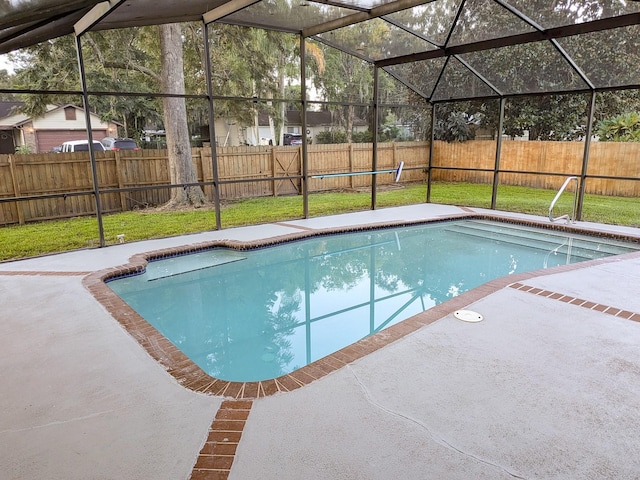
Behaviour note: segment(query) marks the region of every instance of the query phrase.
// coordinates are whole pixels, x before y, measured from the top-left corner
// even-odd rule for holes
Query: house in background
[[[332,112],[328,110],[323,110],[319,111],[307,111],[306,115],[307,139],[312,141],[319,132],[335,130],[342,131],[334,121]],[[302,134],[302,112],[298,110],[290,110],[286,112],[286,123],[284,133]],[[352,128],[352,133],[368,131],[369,126],[367,122],[359,118],[354,118]]]
[[[84,109],[73,105],[48,105],[47,110],[43,116],[34,118],[19,112],[22,102],[0,102],[0,154],[14,153],[16,148],[20,146],[27,146],[32,153],[42,153],[50,151],[56,146],[66,141],[87,139],[87,132]],[[98,115],[92,113],[90,117],[93,137],[94,140],[100,140],[105,137],[112,136],[117,136],[117,124],[113,122],[103,122]]]
[[[23,102],[16,102],[2,101],[0,104],[0,154],[10,153],[14,153],[16,144],[14,138],[14,134],[13,127],[5,127],[3,120],[8,117],[11,117],[23,104]]]
[[[248,128],[240,125],[235,121],[227,118],[216,118],[214,123],[215,127],[216,142],[217,146],[237,146],[251,144],[246,138]],[[202,134],[203,138],[208,137],[208,125],[202,127]]]
[[[234,121],[226,119],[215,119],[216,137],[218,146],[259,145],[268,145],[271,141],[274,145],[278,143],[277,139],[273,139],[269,122],[269,116],[261,112],[258,117],[258,139],[255,135],[255,126],[243,126]],[[325,110],[321,111],[307,111],[307,138],[312,142],[316,135],[321,132],[339,129],[338,125],[334,122],[330,111]],[[300,110],[288,110],[286,114],[286,120],[283,133],[302,134],[302,119]],[[369,129],[368,123],[362,119],[356,118],[353,124],[353,132],[363,132]]]

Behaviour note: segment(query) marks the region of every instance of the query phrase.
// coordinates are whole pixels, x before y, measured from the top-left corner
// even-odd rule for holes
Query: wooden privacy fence
[[[21,200],[0,202],[0,225],[20,223],[95,214],[91,167],[88,152],[22,155],[0,155],[0,198],[25,198]],[[259,146],[255,147],[220,147],[217,151],[221,199],[226,200],[251,197],[301,194],[301,146]],[[100,190],[131,190],[100,194],[102,212],[110,213],[163,204],[170,199],[170,189],[161,187],[171,183],[166,150],[96,152],[97,175]],[[370,171],[373,156],[372,144],[346,144],[342,145],[308,145],[309,166],[307,174]],[[424,179],[422,168],[427,162],[428,144],[423,142],[378,145],[378,169],[393,169],[401,161],[405,161],[405,169],[413,166],[420,167],[414,171],[405,170],[403,182]],[[309,192],[370,186],[370,176],[309,179]],[[210,148],[193,148],[192,156],[199,182],[213,182],[213,174]],[[393,175],[378,175],[378,184],[393,183]],[[213,186],[205,185],[203,189],[208,199],[213,200]]]
[[[524,141],[503,141],[501,149],[499,184],[514,185],[548,189],[558,189],[568,175],[581,176],[585,144],[581,142]],[[433,169],[432,181],[441,181],[480,183],[491,183],[493,179],[493,170],[495,166],[496,142],[489,140],[479,140],[460,143],[448,143],[437,140],[434,144],[434,167],[473,169],[486,169],[490,172]],[[587,176],[623,177],[640,180],[640,142],[591,142],[587,169]],[[586,193],[605,195],[636,197],[640,196],[640,181],[597,178],[586,178]],[[538,174],[522,173],[517,172],[538,172]]]
[[[0,198],[21,198],[25,199],[0,202],[0,225],[95,214],[91,168],[87,151],[75,153],[23,155],[0,155]],[[222,200],[253,197],[299,194],[301,190],[302,147],[259,146],[255,147],[219,147],[217,151],[220,185],[219,193]],[[167,153],[163,150],[142,150],[138,151],[112,151],[96,153],[99,190],[131,190],[100,194],[103,212],[117,212],[163,204],[170,199],[170,189],[162,186],[170,183]],[[556,175],[537,175],[517,172],[540,172],[550,174],[581,175],[584,145],[580,142],[538,142],[504,141],[499,168],[517,173],[500,172],[500,184],[518,185],[557,189],[565,177]],[[473,141],[461,143],[435,141],[433,166],[448,169],[433,169],[432,176],[433,181],[492,183],[496,144],[492,141]],[[308,175],[363,172],[372,170],[373,144],[322,144],[308,146]],[[640,143],[592,143],[587,174],[594,176],[614,176],[640,179]],[[405,167],[401,182],[425,181],[429,154],[429,142],[379,143],[377,170],[392,170],[403,160]],[[586,188],[587,193],[626,196],[640,196],[640,181],[588,178]],[[371,188],[371,175],[309,179],[309,192]],[[211,149],[197,148],[191,151],[199,182],[213,181]],[[394,183],[394,174],[381,174],[376,177],[377,185]],[[203,189],[209,199],[213,199],[213,187],[207,184]],[[486,172],[462,170],[457,168],[490,170]]]

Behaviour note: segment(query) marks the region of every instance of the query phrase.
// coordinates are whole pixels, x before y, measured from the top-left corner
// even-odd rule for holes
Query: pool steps
[[[188,255],[179,256],[180,262],[172,262],[173,258],[164,258],[162,262],[158,262],[150,261],[146,268],[147,281],[153,281],[202,270],[222,265],[243,260],[248,258],[243,255],[228,249],[214,249]]]
[[[564,232],[557,232],[553,230],[542,230],[522,225],[502,223],[498,224],[489,221],[479,220],[470,220],[462,224],[453,224],[446,230],[462,234],[499,241],[505,243],[511,243],[559,254],[567,254],[569,250],[572,257],[580,257],[586,259],[600,258],[604,256],[621,254],[640,249],[640,245],[627,244],[609,239],[601,239],[597,237],[590,238],[583,235],[579,236]],[[571,241],[566,241],[568,235]]]

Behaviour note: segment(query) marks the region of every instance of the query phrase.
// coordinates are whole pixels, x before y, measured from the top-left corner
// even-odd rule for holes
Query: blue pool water
[[[111,281],[107,284],[136,311],[211,376],[232,381],[254,381],[270,379],[288,373],[411,316],[498,277],[632,251],[640,246],[599,238],[480,220],[463,220],[319,237],[248,251],[217,248],[194,254],[150,262],[143,274]]]

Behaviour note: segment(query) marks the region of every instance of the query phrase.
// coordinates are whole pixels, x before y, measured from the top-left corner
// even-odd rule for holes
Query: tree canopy
[[[551,93],[540,95],[541,91],[566,88],[583,83],[581,72],[603,84],[613,85],[632,74],[629,66],[640,54],[628,36],[633,26],[605,32],[617,39],[623,54],[601,50],[601,33],[563,39],[557,44],[546,42],[489,50],[429,61],[412,62],[387,68],[379,76],[379,133],[398,129],[403,135],[379,135],[379,139],[427,138],[429,126],[428,99],[448,98],[455,103],[439,103],[436,139],[471,139],[478,130],[497,132],[498,114],[497,92],[529,91],[536,96],[512,96],[506,102],[504,133],[513,137],[527,135],[530,140],[571,140],[584,138],[589,99],[587,94]],[[253,137],[258,138],[258,116],[265,113],[269,119],[274,140],[283,135],[287,108],[301,109],[299,35],[226,24],[211,24],[209,30],[215,115],[256,130]],[[92,32],[83,35],[83,52],[90,92],[133,92],[137,95],[90,95],[90,105],[104,120],[114,120],[123,125],[123,135],[140,138],[145,128],[163,129],[162,100],[144,94],[161,94],[160,72],[162,59],[156,26]],[[320,96],[319,102],[309,101],[310,108],[331,110],[335,130],[343,133],[346,141],[354,141],[354,122],[364,120],[369,126],[369,139],[373,128],[374,67],[370,63],[331,46],[347,46],[363,58],[377,58],[398,33],[392,25],[379,19],[342,28],[320,36],[323,43],[306,40],[308,82]],[[1,82],[15,87],[47,91],[80,89],[74,39],[68,35],[13,53],[17,73],[0,78]],[[492,2],[475,7],[466,6],[451,34],[450,43],[484,40],[487,28],[501,28],[504,34],[528,31],[531,27],[522,22],[510,25],[513,15]],[[456,8],[443,1],[390,14],[389,18],[434,41],[445,42]],[[202,23],[182,24],[185,94],[206,94]],[[599,121],[639,109],[640,95],[636,89],[598,93],[595,118]],[[204,99],[188,98],[187,119],[192,136],[208,131],[208,104]],[[82,103],[79,95],[42,94],[26,96],[25,112],[34,115],[42,114],[48,103]],[[597,2],[585,4],[579,14],[563,3],[558,5],[557,15],[590,18],[605,14],[593,11]],[[560,62],[564,48],[578,63],[575,69]],[[481,98],[473,101],[456,101],[460,92]],[[517,7],[531,11],[526,3]],[[293,8],[285,2],[278,8]],[[602,67],[598,70],[590,67],[591,63]],[[406,106],[394,109],[393,103]]]

